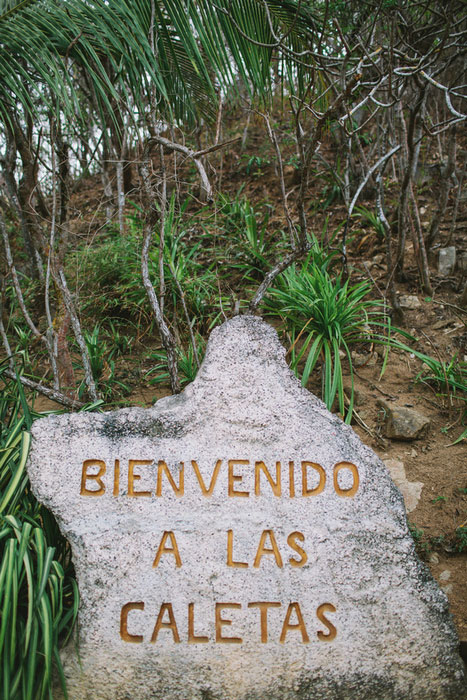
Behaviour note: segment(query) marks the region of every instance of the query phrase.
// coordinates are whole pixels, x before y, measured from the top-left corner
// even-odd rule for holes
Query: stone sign
[[[63,654],[70,700],[342,700],[458,700],[462,694],[463,672],[446,598],[415,555],[402,499],[380,459],[339,418],[328,412],[321,401],[302,388],[285,363],[284,352],[273,329],[256,317],[240,316],[213,331],[199,376],[181,395],[162,399],[151,409],[130,408],[104,414],[53,415],[34,423],[29,472],[34,493],[55,514],[61,529],[71,543],[81,598],[77,639]]]

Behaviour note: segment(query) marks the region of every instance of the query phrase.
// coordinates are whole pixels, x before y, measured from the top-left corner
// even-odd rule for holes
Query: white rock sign
[[[180,395],[160,400],[152,409],[130,408],[104,414],[52,416],[35,422],[29,472],[34,493],[53,513],[71,544],[81,598],[77,639],[63,654],[70,700],[344,700],[457,700],[462,696],[463,672],[446,598],[415,554],[401,496],[383,464],[340,419],[327,411],[322,402],[302,388],[285,363],[285,353],[274,330],[258,318],[241,315],[213,331],[198,378]]]

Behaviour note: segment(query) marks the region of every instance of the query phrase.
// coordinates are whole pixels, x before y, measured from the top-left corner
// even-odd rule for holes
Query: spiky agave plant
[[[269,298],[265,303],[267,310],[284,317],[292,338],[292,368],[299,374],[299,362],[305,360],[301,375],[302,385],[306,385],[314,368],[321,360],[322,398],[330,410],[337,395],[341,415],[346,415],[345,422],[350,422],[353,409],[353,372],[350,346],[355,343],[370,340],[378,335],[382,324],[382,312],[378,308],[378,303],[368,297],[371,286],[366,280],[353,285],[340,274],[332,274],[326,264],[310,255],[301,267],[291,266],[277,280],[275,287],[270,290]],[[341,354],[348,360],[351,382],[349,406],[345,409],[343,374]]]

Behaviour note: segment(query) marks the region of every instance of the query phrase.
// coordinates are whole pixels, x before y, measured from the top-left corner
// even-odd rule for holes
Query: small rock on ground
[[[382,399],[377,402],[384,411],[384,433],[386,437],[393,439],[409,441],[416,439],[423,435],[430,424],[430,419],[414,409],[395,405],[393,406]]]
[[[448,276],[453,273],[456,263],[456,248],[453,246],[447,246],[449,247],[439,249],[438,271],[439,275],[444,276]]]
[[[408,482],[403,462],[395,459],[386,459],[384,462],[389,471],[394,482],[401,492],[403,497],[407,513],[412,512],[417,506],[421,496],[421,492],[424,485],[422,482]]]
[[[422,305],[418,297],[414,295],[401,295],[399,299],[400,306],[405,309],[412,310],[416,309],[421,307]]]

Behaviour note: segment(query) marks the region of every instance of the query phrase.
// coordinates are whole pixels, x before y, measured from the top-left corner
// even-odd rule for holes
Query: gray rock
[[[401,307],[405,309],[412,310],[416,309],[421,307],[422,305],[418,297],[414,295],[401,295],[399,301]]]
[[[421,492],[424,485],[422,482],[409,482],[407,478],[404,465],[402,461],[394,459],[385,459],[384,463],[388,469],[394,482],[401,492],[403,496],[406,510],[408,514],[413,511],[417,506],[421,496]]]
[[[438,271],[439,275],[444,276],[448,276],[453,274],[455,268],[456,262],[456,248],[453,246],[448,246],[448,247],[439,249]]]
[[[213,331],[199,376],[181,395],[162,399],[151,409],[124,409],[106,414],[51,416],[34,423],[32,450],[28,467],[34,494],[54,512],[62,531],[70,539],[81,596],[78,628],[79,662],[73,644],[63,652],[63,661],[71,700],[443,700],[459,700],[463,693],[463,669],[445,595],[416,556],[401,496],[379,458],[319,400],[302,388],[287,366],[275,331],[256,317],[236,317]]]
[[[414,409],[390,404],[383,400],[378,400],[378,403],[383,410],[384,414],[384,423],[383,427],[385,436],[392,439],[409,441],[419,438],[425,433],[430,423],[430,419]]]

